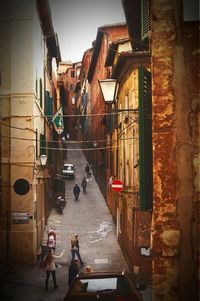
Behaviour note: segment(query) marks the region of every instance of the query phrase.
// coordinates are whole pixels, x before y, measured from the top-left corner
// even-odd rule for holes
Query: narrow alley
[[[94,270],[103,269],[110,269],[113,267],[118,270],[122,270],[127,268],[120,249],[115,236],[115,228],[110,214],[104,199],[94,178],[93,175],[89,179],[87,187],[87,193],[83,195],[82,188],[78,201],[74,201],[73,187],[76,182],[81,188],[81,181],[86,175],[85,170],[85,166],[87,162],[81,150],[73,151],[68,151],[67,162],[75,164],[75,180],[66,180],[65,188],[67,200],[67,204],[63,216],[60,223],[55,224],[56,229],[60,234],[60,239],[61,249],[65,248],[68,254],[67,261],[69,262],[71,254],[70,253],[70,240],[74,233],[78,233],[80,238],[81,254],[85,263],[92,266]],[[52,215],[48,223],[54,222],[53,216],[56,222],[56,216]],[[75,146],[72,145],[68,147],[74,150]]]
[[[50,277],[49,289],[47,293],[45,290],[45,273],[39,268],[39,264],[34,267],[29,267],[9,265],[4,267],[5,282],[5,286],[1,296],[1,300],[42,301],[46,300],[50,301],[57,300],[63,300],[65,294],[68,288],[67,282],[68,276],[68,268],[71,258],[71,254],[70,250],[71,246],[71,238],[76,232],[79,236],[80,248],[80,253],[85,264],[92,266],[94,271],[104,271],[115,270],[120,271],[128,269],[115,235],[115,227],[110,213],[103,197],[93,175],[89,179],[86,194],[80,193],[79,200],[75,201],[73,193],[73,187],[76,182],[80,186],[82,178],[86,176],[84,168],[87,162],[83,153],[79,150],[68,151],[67,158],[67,162],[75,164],[75,180],[67,179],[65,185],[65,190],[67,199],[67,203],[62,215],[58,213],[54,207],[49,217],[48,222],[43,240],[44,245],[47,240],[47,232],[49,228],[55,228],[57,237],[56,254],[59,255],[63,249],[64,253],[62,258],[57,260],[58,264],[56,274],[59,287],[56,291],[53,287],[52,279]],[[69,148],[76,148],[72,144]]]
[[[199,25],[199,1],[115,0],[58,1],[54,0],[0,0],[0,38],[1,42],[0,65],[0,300],[5,301],[90,301],[88,295],[101,301],[186,301],[190,300],[199,301],[200,242],[199,238],[200,216],[200,105],[199,80],[200,76]],[[78,200],[74,196],[75,183],[81,188]],[[84,177],[87,182],[86,193],[82,186]],[[50,245],[50,229],[55,231]],[[91,174],[85,169],[87,164],[92,168]],[[72,285],[72,279],[79,274]]]

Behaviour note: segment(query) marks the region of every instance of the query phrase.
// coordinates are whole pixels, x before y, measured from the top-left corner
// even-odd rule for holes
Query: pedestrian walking
[[[109,187],[111,188],[113,181],[113,177],[112,175],[109,179]]]
[[[55,252],[56,244],[56,235],[54,231],[50,231],[48,234],[47,243],[47,247],[50,248],[52,248]]]
[[[91,163],[89,166],[90,170],[90,175],[92,175],[93,171],[93,167]]]
[[[56,236],[55,227],[54,229],[52,228],[51,227],[48,231],[48,236],[53,235],[55,240],[56,240]]]
[[[87,163],[85,167],[85,171],[87,175],[88,178],[91,174],[90,169],[90,168],[89,164]]]
[[[80,249],[78,235],[79,234],[75,234],[71,241],[71,251],[72,259],[75,259],[76,256],[79,260],[82,267],[84,265],[84,263],[81,257],[80,253]]]
[[[58,286],[56,280],[56,268],[55,259],[62,257],[64,253],[64,251],[62,251],[60,255],[55,255],[53,249],[49,249],[43,261],[43,265],[42,267],[46,272],[45,289],[47,292],[48,288],[48,283],[50,275],[51,273],[52,275],[54,286],[55,289],[59,287]]]
[[[71,240],[71,246],[74,245],[78,250],[79,251],[80,246],[79,245],[79,241],[78,234],[74,234],[74,235]]]
[[[81,183],[81,185],[83,189],[83,193],[86,193],[87,182],[85,177],[84,177]]]
[[[73,186],[73,191],[75,199],[76,200],[78,200],[79,195],[81,190],[80,189],[79,185],[77,184],[75,184],[74,188]]]
[[[71,259],[71,262],[69,267],[68,276],[68,285],[70,286],[73,280],[77,275],[79,272],[78,264],[78,260],[76,259]]]

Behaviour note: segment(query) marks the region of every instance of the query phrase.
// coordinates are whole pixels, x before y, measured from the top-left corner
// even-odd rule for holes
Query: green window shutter
[[[153,205],[153,184],[152,151],[152,110],[151,87],[151,74],[148,70],[143,67],[139,67],[138,71],[139,83],[139,161],[140,183],[140,205],[142,210],[147,210],[152,209]]]
[[[50,97],[50,93],[49,91],[45,91],[45,115],[48,116],[48,117],[51,121],[53,112],[52,101],[52,97]]]
[[[46,139],[45,135],[40,134],[40,155],[46,155]]]
[[[39,156],[38,155],[38,131],[36,128],[36,151],[35,152],[36,158],[37,160]]]
[[[141,3],[141,38],[143,42],[148,43],[148,39],[147,36],[148,32],[150,29],[150,0],[142,0]]]
[[[36,87],[35,85],[36,92],[36,95],[38,95],[38,81],[36,77],[35,83]]]
[[[42,88],[43,90],[42,80],[40,77],[40,107],[43,108],[43,91]]]

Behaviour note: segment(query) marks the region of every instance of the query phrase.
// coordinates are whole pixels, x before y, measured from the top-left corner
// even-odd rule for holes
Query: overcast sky
[[[59,42],[62,60],[71,60],[72,62],[81,61],[85,50],[92,46],[92,41],[94,41],[96,37],[98,27],[107,24],[117,23],[121,22],[125,22],[125,18],[121,2],[121,0],[49,0],[53,22],[54,30],[58,35]]]

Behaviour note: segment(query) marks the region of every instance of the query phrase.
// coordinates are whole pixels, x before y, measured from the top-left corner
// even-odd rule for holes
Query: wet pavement
[[[65,188],[67,200],[67,203],[62,214],[58,214],[53,207],[48,222],[46,230],[52,227],[56,229],[57,244],[56,247],[56,254],[59,255],[63,249],[65,254],[59,259],[57,259],[57,264],[56,277],[59,288],[54,290],[51,276],[49,282],[49,290],[45,292],[45,273],[37,265],[33,267],[28,267],[4,264],[1,265],[1,272],[3,272],[4,282],[4,287],[0,292],[1,300],[40,301],[63,300],[64,296],[67,291],[68,268],[71,258],[70,248],[72,235],[76,233],[79,235],[80,253],[85,265],[91,265],[94,271],[104,271],[115,270],[120,271],[128,269],[115,235],[115,227],[111,215],[100,190],[93,176],[88,179],[87,194],[80,193],[79,200],[75,201],[73,193],[73,187],[76,182],[80,186],[82,178],[86,176],[84,169],[87,162],[83,153],[77,150],[73,151],[68,151],[66,162],[75,164],[76,168],[74,180],[66,180]],[[145,301],[151,301],[151,287],[143,292],[146,294]],[[46,244],[46,239],[47,231],[46,231],[42,242]]]

